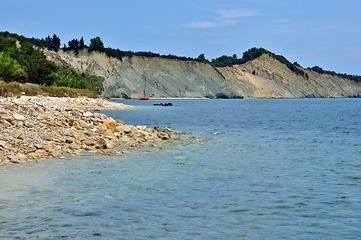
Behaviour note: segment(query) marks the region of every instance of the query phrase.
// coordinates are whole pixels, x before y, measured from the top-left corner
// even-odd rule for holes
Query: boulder
[[[106,129],[110,129],[113,133],[115,131],[116,127],[116,121],[112,118],[111,117],[106,119],[105,120],[103,124],[108,128]]]
[[[96,142],[95,148],[100,149],[105,149],[107,148],[107,144],[105,140],[103,139],[105,138],[100,138],[99,140],[98,138],[97,144]]]

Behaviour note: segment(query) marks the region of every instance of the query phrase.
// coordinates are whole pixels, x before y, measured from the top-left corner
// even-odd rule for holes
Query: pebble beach
[[[30,161],[40,161],[47,158],[64,157],[68,155],[78,155],[88,152],[103,154],[114,156],[126,153],[131,150],[143,147],[154,147],[163,148],[161,144],[166,140],[179,140],[181,132],[166,128],[129,125],[118,119],[114,119],[96,111],[108,109],[124,109],[133,107],[121,103],[109,102],[102,98],[64,98],[37,96],[20,96],[22,97],[0,98],[0,165],[11,163],[20,163]]]

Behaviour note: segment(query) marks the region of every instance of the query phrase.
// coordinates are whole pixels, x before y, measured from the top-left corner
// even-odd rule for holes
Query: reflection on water
[[[0,239],[230,239],[278,239],[282,238],[299,239],[358,239],[361,235],[361,195],[359,190],[361,185],[360,158],[361,152],[360,99],[322,99],[318,100],[173,100],[174,108],[152,107],[152,101],[145,103],[129,100],[125,103],[149,105],[137,109],[121,111],[105,111],[107,115],[135,125],[168,126],[185,132],[182,142],[166,143],[164,151],[155,148],[143,149],[116,157],[90,154],[73,158],[47,160],[42,163],[30,163],[19,165],[5,165],[0,168]],[[202,139],[202,143],[191,143],[195,139]]]

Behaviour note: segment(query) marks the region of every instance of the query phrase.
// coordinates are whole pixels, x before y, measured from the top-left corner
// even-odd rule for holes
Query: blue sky
[[[91,38],[100,36],[106,47],[118,48],[122,50],[141,51],[151,51],[156,53],[195,57],[202,53],[210,60],[219,56],[236,54],[241,58],[243,52],[253,47],[263,47],[272,52],[284,56],[292,62],[296,61],[303,67],[319,66],[326,70],[331,70],[342,73],[361,75],[361,6],[361,1],[357,0],[227,0],[216,0],[131,0],[105,0],[101,1],[87,0],[58,1],[32,0],[1,0],[0,31],[7,31],[28,37],[43,38],[49,35],[57,34],[62,39],[62,45],[72,39],[84,37],[85,43],[89,44]]]

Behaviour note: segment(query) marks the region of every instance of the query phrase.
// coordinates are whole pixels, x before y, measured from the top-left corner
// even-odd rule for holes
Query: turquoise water
[[[163,151],[156,148],[143,149],[116,157],[97,155],[89,155],[63,159],[50,159],[40,163],[29,163],[18,165],[4,165],[0,169],[0,239],[361,239],[361,99],[305,99],[301,100],[152,100],[148,101],[128,100],[120,101],[128,104],[141,105],[136,109],[102,111],[108,115],[134,125],[167,126],[184,132],[183,141],[166,143]],[[152,107],[153,103],[173,102],[174,107]],[[199,138],[204,143],[191,143]]]

